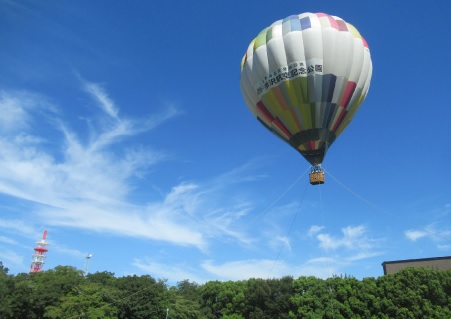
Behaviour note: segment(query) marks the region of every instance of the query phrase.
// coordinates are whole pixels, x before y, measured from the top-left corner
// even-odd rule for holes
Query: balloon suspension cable
[[[325,249],[326,253],[326,265],[328,273],[329,278],[325,281],[328,285],[329,297],[330,302],[330,306],[332,313],[332,318],[334,319],[335,317],[335,313],[333,301],[334,297],[334,290],[332,284],[332,279],[334,276],[333,272],[332,274],[331,262],[332,258],[331,257],[329,249]],[[319,192],[319,197],[321,213],[322,227],[326,228],[327,227],[325,219],[325,212],[323,204],[323,197],[321,189],[321,187],[318,188]],[[321,172],[324,174],[324,170],[320,167]]]
[[[310,178],[310,184],[314,185],[323,184],[324,184],[325,180],[324,175],[324,170],[321,166],[321,164],[316,164],[318,165],[312,165],[311,169]]]

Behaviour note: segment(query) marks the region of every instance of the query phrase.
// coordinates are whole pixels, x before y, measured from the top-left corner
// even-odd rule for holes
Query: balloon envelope
[[[242,60],[240,82],[242,94],[249,109],[263,125],[302,154],[313,165],[320,165],[329,147],[347,126],[365,98],[369,89],[372,72],[372,64],[368,45],[355,27],[340,18],[322,13],[303,13],[277,21],[259,33],[257,37],[251,42]]]

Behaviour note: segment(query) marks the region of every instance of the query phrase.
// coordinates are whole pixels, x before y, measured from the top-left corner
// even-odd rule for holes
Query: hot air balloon
[[[242,60],[241,67],[240,84],[243,97],[249,109],[258,120],[269,130],[299,152],[312,166],[310,177],[311,184],[324,184],[324,172],[321,165],[328,149],[350,122],[368,93],[372,72],[372,61],[367,43],[355,27],[338,17],[320,13],[302,13],[279,20],[260,32],[250,44]]]

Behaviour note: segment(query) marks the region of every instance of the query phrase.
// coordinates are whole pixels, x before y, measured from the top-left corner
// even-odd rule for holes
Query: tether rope
[[[387,216],[396,220],[400,223],[406,225],[410,227],[419,227],[413,224],[410,220],[405,218],[401,218],[400,216],[378,206],[372,202],[363,197],[363,196],[352,190],[350,188],[340,181],[327,170],[327,175],[331,177],[338,184],[353,195],[359,199],[363,202],[381,212]],[[436,236],[438,238],[442,240],[448,240],[447,238],[440,235],[425,228],[422,228],[422,231],[432,236]]]
[[[309,169],[308,167],[306,170],[293,181],[291,185],[289,185],[287,189],[282,193],[272,202],[262,210],[261,210],[259,214],[258,214],[253,218],[251,222],[252,224],[257,220],[259,219],[268,212],[271,207],[272,207],[282,198],[301,180],[308,171]]]
[[[327,229],[327,226],[325,222],[325,217],[323,201],[322,190],[323,185],[319,184],[318,187],[320,202],[320,206],[322,222],[322,226]],[[332,312],[332,318],[334,319],[335,318],[335,314],[333,302],[333,292],[331,283],[329,280],[328,287],[329,293],[331,298],[330,299],[330,304]],[[326,266],[329,274],[329,278],[332,278],[333,276],[330,263],[330,259],[331,259],[329,250],[326,247],[326,255],[327,253],[326,260]]]
[[[272,266],[268,273],[267,278],[269,278],[272,272],[280,258],[281,254],[283,250],[287,244],[288,238],[290,234],[296,219],[298,215],[302,209],[302,205],[308,186],[309,182],[308,184],[307,182],[299,204],[297,209],[291,221],[290,225],[286,234],[283,241],[282,245]]]

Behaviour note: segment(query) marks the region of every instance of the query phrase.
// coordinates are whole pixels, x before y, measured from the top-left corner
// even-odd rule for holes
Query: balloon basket
[[[314,185],[323,184],[324,184],[325,180],[324,175],[324,171],[314,171],[310,173],[310,184]]]

